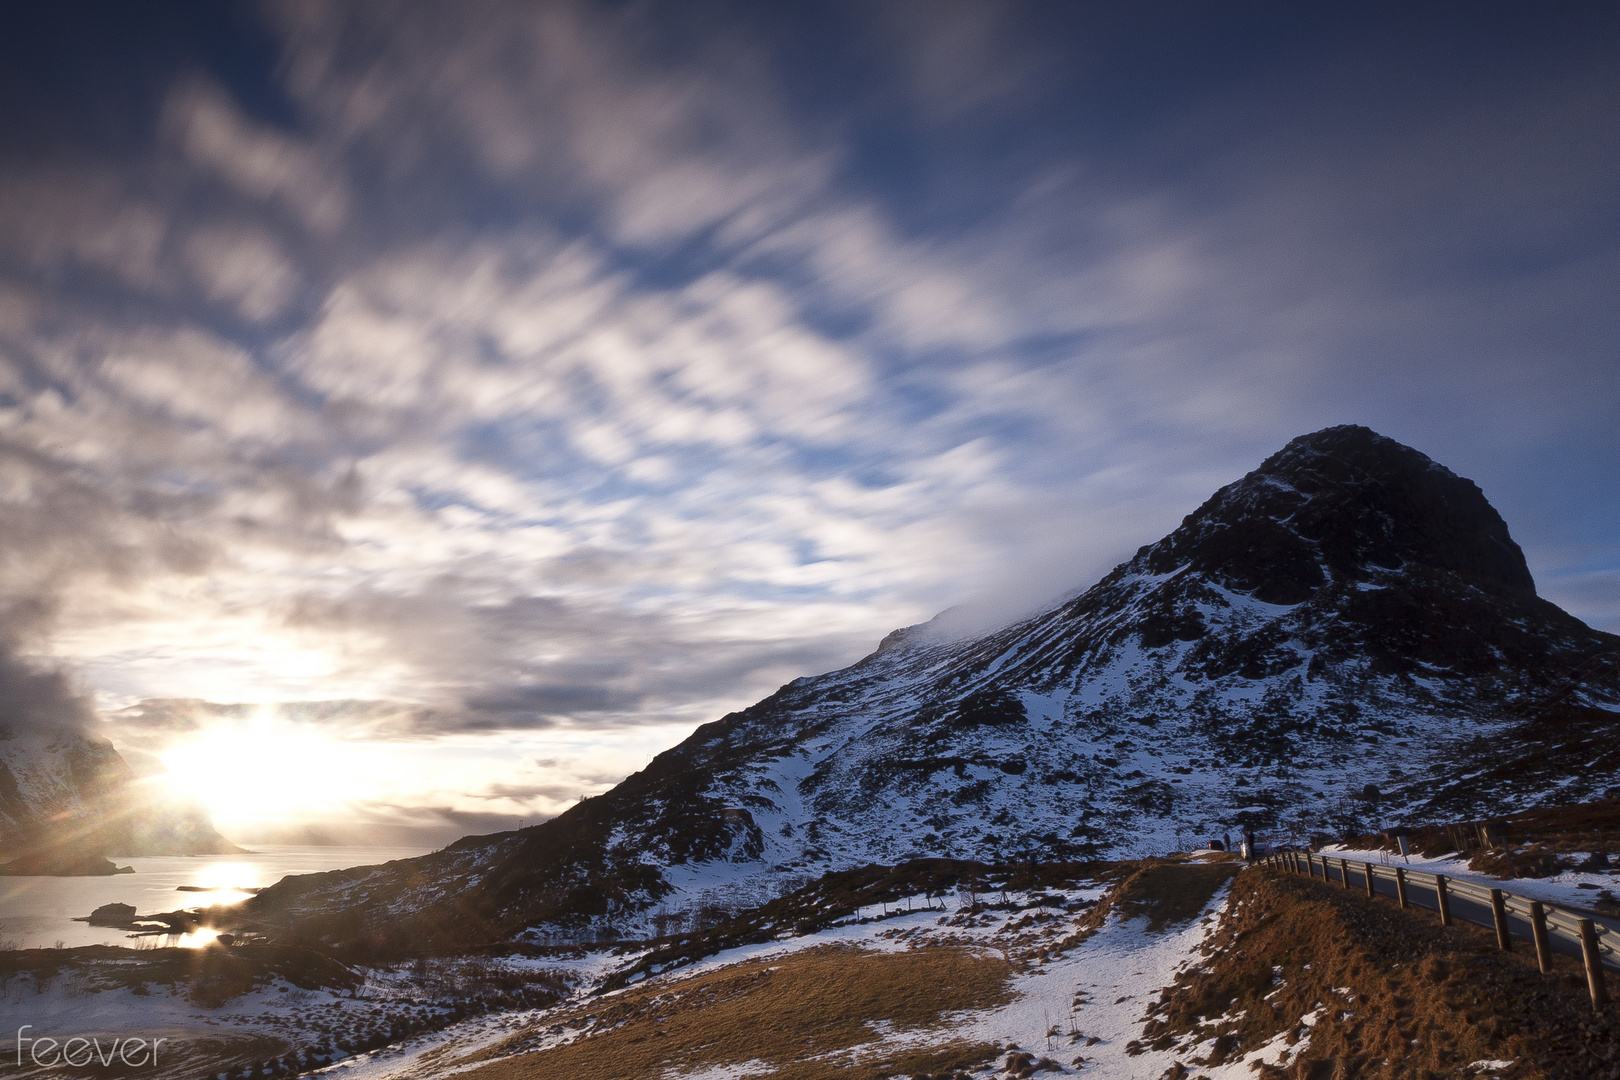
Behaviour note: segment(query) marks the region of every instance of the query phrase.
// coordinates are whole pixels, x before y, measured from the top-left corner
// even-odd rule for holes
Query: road
[[[1325,864],[1328,882],[1342,887],[1345,881],[1342,866],[1348,866],[1350,890],[1366,895],[1366,862],[1335,856],[1317,856],[1312,859],[1319,874]],[[1495,925],[1492,911],[1489,905],[1448,889],[1449,905],[1453,919],[1469,921],[1491,929]],[[1438,899],[1436,889],[1416,874],[1410,872],[1407,876],[1407,898],[1410,905],[1438,912]],[[1532,928],[1527,918],[1508,912],[1509,936],[1531,948]],[[1376,894],[1395,900],[1397,896],[1393,868],[1378,866],[1389,873],[1374,872],[1373,878]],[[1549,934],[1549,945],[1553,952],[1581,958],[1580,944],[1558,934]],[[1581,910],[1581,915],[1620,934],[1620,920]],[[1620,970],[1620,962],[1605,955],[1604,966]]]

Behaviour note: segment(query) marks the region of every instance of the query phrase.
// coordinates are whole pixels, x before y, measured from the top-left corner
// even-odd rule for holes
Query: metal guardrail
[[[1418,906],[1437,910],[1443,925],[1449,925],[1457,918],[1496,930],[1499,949],[1511,950],[1515,935],[1534,943],[1541,972],[1550,971],[1552,951],[1581,956],[1594,1008],[1599,1010],[1608,999],[1603,967],[1620,970],[1620,931],[1581,915],[1549,904],[1471,882],[1407,868],[1297,851],[1283,851],[1263,857],[1259,863],[1270,868],[1318,877],[1326,884],[1336,880],[1345,889],[1352,888],[1352,867],[1362,880],[1360,887],[1370,899],[1380,894],[1393,896],[1402,908]],[[1420,893],[1433,893],[1433,904],[1416,902]]]

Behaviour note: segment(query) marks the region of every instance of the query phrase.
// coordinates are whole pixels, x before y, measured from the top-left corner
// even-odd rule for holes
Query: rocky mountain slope
[[[423,859],[285,881],[254,900],[254,915],[326,943],[386,951],[420,939],[475,940],[521,932],[638,931],[670,904],[733,901],[841,867],[935,855],[997,862],[1152,855],[1248,828],[1294,840],[1442,813],[1453,816],[1620,794],[1620,760],[1604,756],[1620,719],[1620,688],[1606,659],[1620,644],[1539,598],[1519,547],[1477,486],[1411,449],[1362,427],[1340,426],[1297,438],[1085,592],[996,632],[961,641],[931,623],[892,633],[872,655],[843,670],[792,682],[756,705],[707,725],[606,794],[522,833],[468,838]]]
[[[87,872],[77,868],[101,865],[101,855],[227,854],[242,850],[218,835],[202,812],[154,801],[142,788],[129,766],[111,744],[70,727],[42,731],[34,728],[10,729],[0,722],[0,861],[27,856],[31,865],[72,873]]]

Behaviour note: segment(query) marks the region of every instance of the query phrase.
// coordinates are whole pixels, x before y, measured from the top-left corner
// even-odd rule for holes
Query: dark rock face
[[[1290,840],[1442,812],[1476,816],[1563,795],[1580,747],[1620,733],[1620,676],[1591,661],[1620,645],[1537,597],[1521,551],[1478,487],[1413,450],[1364,428],[1344,425],[1297,438],[1081,595],[979,639],[948,639],[932,623],[891,633],[875,653],[846,669],[792,682],[761,702],[705,726],[605,795],[521,834],[467,839],[434,857],[346,875],[339,883],[290,878],[254,901],[263,917],[320,930],[321,939],[386,947],[389,938],[509,934],[525,926],[634,928],[651,904],[750,873],[762,888],[783,876],[920,857],[1053,859],[1162,853],[1202,837],[1251,828]],[[1580,787],[1591,796],[1620,796],[1620,761],[1604,757]],[[1506,739],[1528,767],[1492,773]],[[1554,699],[1574,721],[1534,719]],[[325,905],[346,911],[340,922],[307,919]],[[726,818],[725,807],[748,807],[748,820]]]
[[[136,906],[114,902],[96,908],[84,921],[93,926],[121,928],[127,928],[135,921],[137,911]]]
[[[1572,647],[1561,662],[1576,663],[1592,631],[1536,596],[1533,578],[1506,524],[1477,487],[1414,450],[1362,427],[1346,425],[1299,437],[1242,479],[1220,490],[1166,538],[1142,549],[1123,570],[1152,576],[1178,573],[1187,583],[1160,589],[1156,606],[1139,621],[1144,648],[1203,637],[1198,605],[1202,590],[1215,586],[1268,604],[1297,609],[1256,634],[1206,644],[1196,658],[1206,676],[1260,678],[1286,671],[1297,657],[1280,648],[1285,632],[1312,646],[1321,662],[1366,659],[1377,673],[1410,673],[1429,668],[1449,676],[1482,676],[1502,666],[1534,666],[1565,641]]]
[[[1495,593],[1533,598],[1534,584],[1522,554],[1502,519],[1475,484],[1448,471],[1419,452],[1357,425],[1344,425],[1297,438],[1242,479],[1220,490],[1169,536],[1139,552],[1151,573],[1162,574],[1182,566],[1267,603],[1283,605],[1303,602],[1327,581],[1362,582],[1382,571],[1429,571]]]

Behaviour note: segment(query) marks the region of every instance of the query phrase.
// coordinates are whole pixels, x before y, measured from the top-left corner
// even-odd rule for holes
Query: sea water
[[[106,944],[133,947],[138,944],[185,945],[201,941],[194,937],[132,937],[128,930],[92,926],[75,920],[108,903],[134,905],[138,917],[163,912],[237,902],[252,895],[244,890],[272,885],[285,876],[377,864],[427,853],[426,847],[334,847],[261,845],[248,854],[171,857],[130,857],[113,859],[119,866],[132,866],[135,873],[89,877],[0,877],[0,948],[46,948]]]

